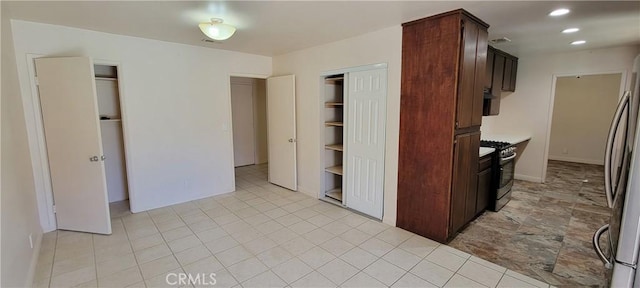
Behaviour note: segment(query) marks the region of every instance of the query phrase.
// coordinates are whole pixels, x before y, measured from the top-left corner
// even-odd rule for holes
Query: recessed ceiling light
[[[581,29],[577,28],[569,28],[565,29],[561,32],[564,33],[574,33],[579,31]]]
[[[560,8],[562,9],[557,9],[553,11],[548,15],[552,16],[559,16],[567,14],[571,11],[570,10],[565,8]]]
[[[581,45],[586,43],[586,41],[584,40],[579,40],[571,42],[571,45]]]

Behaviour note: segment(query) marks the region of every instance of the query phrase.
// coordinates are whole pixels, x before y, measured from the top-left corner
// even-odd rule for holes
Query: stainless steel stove
[[[511,190],[513,185],[515,165],[515,159],[517,155],[516,151],[516,147],[511,144],[506,142],[482,140],[480,146],[483,147],[488,147],[496,149],[492,159],[492,172],[490,200],[489,210],[498,211],[508,203],[511,198]]]

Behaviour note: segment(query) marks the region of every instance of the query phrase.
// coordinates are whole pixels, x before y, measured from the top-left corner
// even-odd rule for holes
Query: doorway
[[[550,131],[548,154],[548,160],[591,165],[603,165],[606,142],[611,122],[621,93],[622,73],[608,73],[604,74],[578,75],[569,75],[556,78],[555,92]]]
[[[125,151],[122,120],[122,111],[120,103],[120,87],[118,79],[118,66],[94,64],[95,77],[101,138],[103,148],[107,189],[110,212],[112,218],[123,216],[130,213],[129,193],[127,175]]]
[[[233,147],[234,151],[234,167],[243,167],[243,166],[267,164],[268,160],[267,137],[267,125],[266,80],[264,79],[241,77],[231,77],[230,82],[232,114]]]

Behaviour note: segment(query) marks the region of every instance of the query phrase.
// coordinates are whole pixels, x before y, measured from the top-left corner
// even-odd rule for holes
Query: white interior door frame
[[[355,72],[378,69],[383,68],[388,69],[387,63],[378,63],[376,64],[372,64],[352,67],[330,70],[321,72],[318,80],[320,90],[318,99],[319,103],[318,118],[317,124],[318,122],[319,131],[324,131],[324,121],[321,120],[324,114],[325,104],[324,105],[325,85],[324,87],[325,77],[338,74],[346,74],[350,72]],[[319,133],[320,135],[318,146],[318,175],[320,182],[320,188],[316,195],[317,200],[324,197],[325,178],[324,176],[325,170],[323,161],[325,149],[323,142],[325,144],[324,133]],[[347,119],[343,120],[347,122]]]
[[[57,224],[55,215],[53,211],[54,199],[48,160],[46,143],[44,137],[44,129],[38,90],[36,82],[35,59],[47,56],[46,55],[36,54],[27,54],[25,59],[29,81],[30,94],[21,87],[27,133],[31,158],[39,217],[42,229],[46,233],[57,229]],[[124,72],[123,66],[120,62],[108,60],[94,59],[93,64],[114,66],[117,67],[118,79],[118,88],[120,104],[123,137],[125,156],[125,162],[128,167],[132,167],[132,160],[125,155],[129,155],[129,136],[128,131],[126,106],[124,89],[124,81],[122,76]],[[132,169],[126,169],[128,178],[127,185],[129,192],[130,209],[134,212],[139,212],[135,207],[137,194],[136,194],[132,183],[134,179]]]
[[[226,87],[227,93],[227,105],[229,113],[227,119],[227,124],[223,124],[224,128],[226,128],[226,131],[232,131],[232,123],[233,125],[232,117],[231,86],[231,77],[240,77],[262,79],[267,79],[270,75],[255,74],[234,72],[227,75]],[[228,165],[233,173],[234,176],[232,180],[233,190],[234,192],[236,187],[235,178],[235,171],[234,158],[231,156]],[[233,138],[232,133],[228,139],[228,144],[230,148],[230,155],[234,155]],[[255,102],[254,107],[255,109]]]
[[[614,74],[621,74],[621,80],[619,93],[618,98],[622,97],[622,96],[627,85],[627,70],[614,70],[612,71],[586,72],[558,73],[552,75],[552,81],[550,103],[549,102],[548,115],[547,126],[545,134],[545,144],[544,149],[542,170],[540,182],[544,183],[546,182],[546,178],[549,156],[550,142],[555,98],[556,96],[556,91],[557,79],[561,77],[586,76],[589,75]]]

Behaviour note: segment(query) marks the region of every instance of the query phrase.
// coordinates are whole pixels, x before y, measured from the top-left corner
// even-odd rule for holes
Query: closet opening
[[[324,182],[323,195],[321,195],[321,199],[334,204],[343,205],[343,173],[344,151],[343,147],[344,131],[344,99],[343,95],[344,87],[344,74],[337,74],[324,77],[324,151],[323,159],[324,163]]]
[[[236,184],[241,189],[245,182],[258,183],[266,182],[268,178],[267,113],[266,79],[230,76],[230,88],[232,115],[232,125],[234,161]]]
[[[124,214],[130,213],[129,194],[128,187],[125,149],[123,135],[122,118],[117,67],[115,66],[94,64],[95,77],[101,137],[104,155],[105,169],[108,196],[111,218],[118,217]]]

